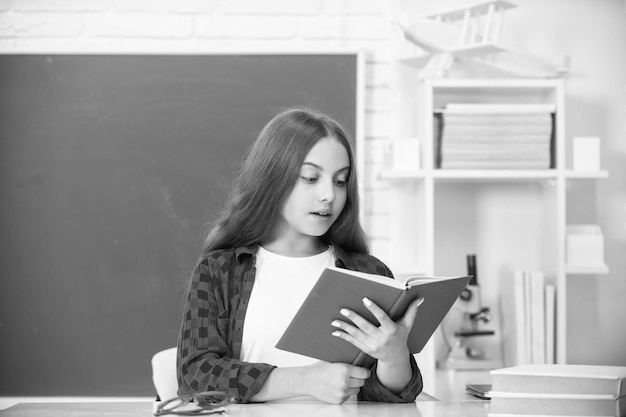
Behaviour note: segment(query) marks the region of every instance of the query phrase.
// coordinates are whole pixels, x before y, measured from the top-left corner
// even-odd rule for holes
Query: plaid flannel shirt
[[[240,360],[244,320],[255,277],[256,246],[213,251],[203,258],[196,267],[188,290],[178,342],[177,365],[178,391],[181,396],[204,391],[219,390],[234,395],[238,402],[249,402],[251,397],[258,393],[275,366],[264,363],[248,363]],[[359,400],[385,402],[413,402],[423,387],[421,374],[411,354],[412,379],[402,392],[395,394],[382,385],[376,377],[376,362],[371,366],[371,375],[358,394]],[[335,246],[338,267],[392,277],[391,271],[377,258],[364,254],[348,254]]]

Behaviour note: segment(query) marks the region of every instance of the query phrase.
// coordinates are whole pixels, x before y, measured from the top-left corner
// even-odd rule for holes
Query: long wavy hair
[[[359,201],[357,179],[352,149],[348,134],[340,124],[328,116],[310,109],[298,108],[284,111],[275,116],[263,129],[249,151],[241,166],[231,191],[222,210],[213,225],[206,238],[202,254],[204,256],[214,250],[261,244],[270,238],[279,222],[283,205],[296,183],[303,162],[306,156],[320,139],[330,137],[339,141],[346,149],[349,156],[350,168],[347,183],[347,200],[342,212],[335,222],[321,238],[325,243],[336,245],[348,252],[357,253],[368,253],[367,241],[359,220]]]

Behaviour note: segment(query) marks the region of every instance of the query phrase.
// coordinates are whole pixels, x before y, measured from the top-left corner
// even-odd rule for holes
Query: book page
[[[390,277],[350,270],[342,268],[334,267],[328,267],[327,269],[333,270],[343,274],[351,275],[357,277],[371,281],[376,282],[380,284],[400,289],[404,289],[406,285],[402,282]]]
[[[446,280],[446,279],[457,278],[455,277],[441,277],[419,276],[414,276],[406,279],[405,284],[408,287],[415,286],[413,285],[418,285],[430,282]]]

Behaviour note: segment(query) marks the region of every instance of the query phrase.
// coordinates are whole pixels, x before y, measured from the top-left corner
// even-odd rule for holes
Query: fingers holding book
[[[306,366],[308,378],[304,379],[309,382],[305,390],[307,394],[326,402],[334,404],[340,404],[346,401],[349,397],[358,393],[371,373],[368,369],[347,364],[337,363],[330,363],[321,361],[307,367]]]
[[[418,307],[423,302],[423,298],[418,298],[411,303],[402,317],[395,322],[375,303],[367,298],[363,298],[363,303],[376,319],[380,325],[375,325],[360,315],[351,310],[343,308],[340,313],[352,323],[335,319],[331,324],[339,330],[334,330],[333,335],[349,342],[367,354],[381,361],[391,360],[406,352],[408,335],[417,315]]]
[[[417,316],[418,310],[420,306],[424,302],[424,298],[420,298],[422,297],[416,299],[410,304],[402,318],[399,320],[410,330]]]

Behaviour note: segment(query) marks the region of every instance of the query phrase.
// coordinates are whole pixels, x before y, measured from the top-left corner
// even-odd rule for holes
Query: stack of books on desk
[[[442,123],[439,138],[439,168],[446,169],[548,169],[552,166],[553,106],[540,104],[448,104],[442,112]]]
[[[626,416],[626,366],[567,365],[554,364],[550,365],[527,365],[505,368],[491,371],[492,381],[492,388],[489,394],[491,400],[489,416],[519,415],[566,416]]]

